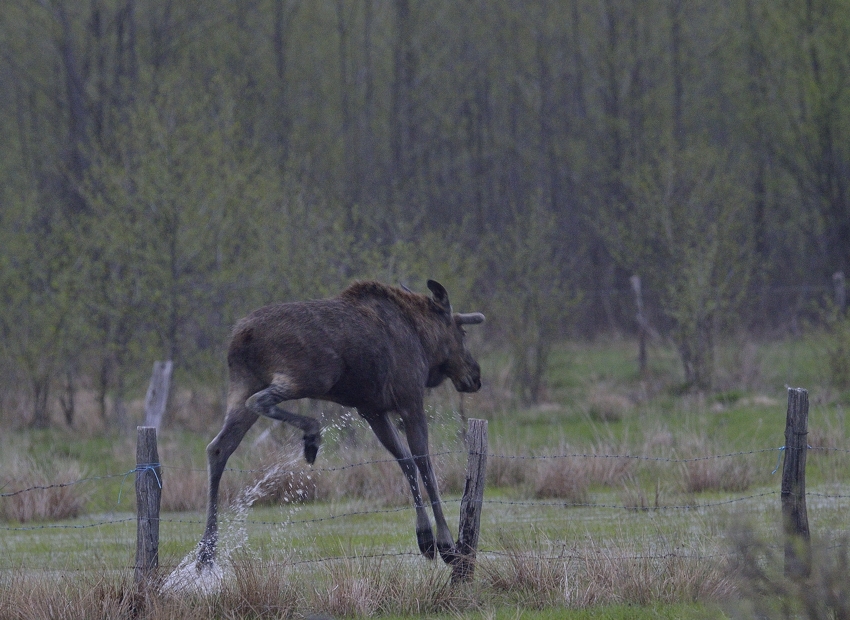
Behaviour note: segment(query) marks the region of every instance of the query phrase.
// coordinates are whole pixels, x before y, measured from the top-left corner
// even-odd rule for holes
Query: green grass
[[[711,393],[680,393],[681,377],[675,352],[665,347],[651,348],[648,375],[639,377],[634,343],[623,341],[565,345],[554,350],[543,404],[524,406],[511,399],[494,380],[480,395],[465,398],[466,416],[489,419],[490,468],[517,464],[499,457],[599,453],[631,454],[660,460],[635,460],[627,476],[612,484],[593,483],[586,491],[585,507],[563,507],[570,500],[535,500],[529,486],[487,487],[479,545],[483,558],[497,566],[518,551],[533,553],[544,565],[560,558],[602,558],[613,549],[625,557],[683,555],[722,559],[731,555],[730,529],[745,522],[767,540],[778,540],[780,473],[772,474],[784,443],[785,383],[810,389],[810,445],[834,449],[810,451],[808,464],[809,518],[814,538],[828,542],[848,533],[842,502],[822,496],[849,495],[850,457],[844,395],[823,382],[822,338],[759,344],[728,343],[718,351],[718,389]],[[87,497],[85,516],[60,522],[18,524],[0,521],[0,575],[18,570],[48,575],[101,570],[126,573],[135,560],[134,475],[123,476],[135,467],[135,449],[132,435],[99,435],[56,429],[7,433],[0,440],[0,465],[27,458],[61,467],[63,463],[77,463],[88,477],[111,476],[80,483]],[[405,566],[433,566],[415,555],[413,512],[406,497],[376,501],[343,497],[338,500],[255,507],[243,513],[232,509],[224,513],[222,551],[284,566],[305,561],[305,570],[323,572],[321,558],[381,556],[404,559]],[[452,611],[445,618],[725,618],[713,601],[659,597],[639,606],[596,604],[584,609],[569,609],[558,603],[525,605],[521,587],[494,595],[475,608]],[[738,453],[751,453],[706,461],[745,463],[749,483],[744,491],[712,490],[694,494],[683,489],[684,458]],[[168,427],[158,437],[166,485],[185,469],[205,469],[205,446],[218,429],[201,434]],[[160,551],[163,567],[173,567],[195,548],[203,528],[202,511],[163,514]],[[326,435],[317,471],[376,454],[376,441],[359,421],[353,434],[332,429]],[[459,450],[456,394],[441,387],[428,402],[433,451]],[[259,469],[275,452],[254,445],[275,423],[260,421],[228,464],[235,469]],[[273,430],[286,453],[299,452],[298,436]],[[444,493],[450,525],[456,523],[459,496]],[[503,358],[482,359],[483,374],[498,377]],[[228,471],[224,478],[244,484],[252,474]],[[518,461],[526,469],[563,461]],[[450,468],[451,457],[437,457],[438,467]],[[633,501],[643,502],[647,510],[626,510]],[[682,508],[696,503],[713,505],[696,511]],[[378,467],[367,464],[364,476],[377,475]]]
[[[517,608],[509,608],[469,614],[453,614],[429,616],[432,620],[703,620],[724,619],[729,617],[718,607],[701,605],[657,605],[644,607],[632,605],[611,605],[590,609],[580,610],[560,608],[555,610],[532,610]],[[385,616],[385,620],[412,620],[421,616]]]

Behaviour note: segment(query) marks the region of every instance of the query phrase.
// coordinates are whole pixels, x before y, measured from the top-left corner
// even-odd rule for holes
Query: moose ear
[[[451,314],[452,310],[446,289],[439,283],[433,280],[427,280],[427,286],[433,294],[433,300],[440,309],[442,311]]]

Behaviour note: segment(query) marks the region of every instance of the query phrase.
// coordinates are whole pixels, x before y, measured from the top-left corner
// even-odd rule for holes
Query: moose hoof
[[[421,554],[429,559],[434,559],[436,556],[436,549],[433,534],[429,529],[425,531],[417,531],[417,541]]]
[[[304,457],[307,463],[312,465],[315,461],[321,442],[321,434],[305,434],[303,438],[304,448]]]
[[[206,541],[200,541],[196,562],[196,566],[199,571],[202,569],[207,567],[213,563],[215,558],[215,546]]]
[[[438,545],[438,550],[442,559],[447,565],[452,566],[456,564],[459,561],[460,557],[456,546],[450,545]]]

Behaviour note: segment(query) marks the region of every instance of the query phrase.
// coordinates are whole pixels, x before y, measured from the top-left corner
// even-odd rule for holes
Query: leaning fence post
[[[451,579],[452,583],[471,581],[473,577],[480,527],[480,519],[486,475],[487,447],[487,420],[469,418],[468,423],[467,440],[468,460],[465,486],[460,509],[459,535],[457,546],[458,558],[454,565]]]
[[[807,446],[808,391],[801,388],[789,388],[785,436],[786,440],[781,490],[781,499],[785,540],[785,575],[790,576],[808,576],[810,569],[810,536],[806,506],[805,471]]]
[[[158,567],[159,525],[162,477],[157,448],[157,435],[155,427],[141,427],[137,428],[137,452],[136,479],[135,483],[137,511],[137,542],[135,568],[135,585],[143,590],[150,582]]]
[[[169,360],[167,361],[155,361],[154,363],[151,377],[145,400],[145,426],[159,429],[164,415],[170,389],[173,366],[173,362]]]
[[[639,371],[642,377],[646,375],[647,363],[647,352],[646,348],[647,330],[647,321],[643,312],[643,300],[641,284],[641,278],[636,275],[630,276],[630,283],[634,293],[637,309],[636,319],[638,324],[639,346]]]

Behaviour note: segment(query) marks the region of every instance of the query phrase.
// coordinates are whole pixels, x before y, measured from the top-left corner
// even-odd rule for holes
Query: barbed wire
[[[786,447],[781,447],[752,450],[692,457],[671,457],[623,454],[605,454],[580,452],[549,455],[519,455],[484,453],[462,450],[454,450],[430,453],[430,458],[451,455],[486,455],[488,459],[517,460],[540,460],[577,458],[600,459],[618,459],[654,462],[685,463],[752,455],[781,451]],[[317,467],[313,466],[308,469],[299,469],[298,472],[320,473],[341,471],[361,466],[398,462],[393,458],[383,458],[335,466]],[[246,474],[266,473],[277,465],[273,465],[262,468],[249,469],[237,468],[225,468],[230,472]],[[163,465],[163,469],[198,472],[206,471],[206,469],[190,468]],[[809,450],[817,450],[843,452],[850,453],[850,449],[844,449],[828,447],[809,447]]]
[[[680,504],[646,504],[557,501],[493,499],[483,499],[484,505],[516,506],[526,508],[556,508],[615,509],[633,512],[705,510],[778,495],[777,490],[709,502],[699,502]],[[552,455],[521,455],[489,454],[487,458],[513,460],[564,459],[569,458],[622,459],[669,463],[686,463],[776,452],[783,448],[765,448],[756,450],[742,451],[685,458],[624,454],[567,453]],[[353,511],[306,519],[290,519],[282,521],[253,520],[235,518],[231,520],[253,526],[278,526],[283,527],[319,523],[361,516],[397,513],[412,510],[412,504],[385,509]],[[0,526],[1,531],[28,531],[62,529],[82,530],[105,526],[134,522],[136,517],[120,517],[82,523],[41,523],[28,525]],[[0,498],[9,498],[28,492],[41,491],[118,478],[125,479],[128,475],[149,469],[137,467],[126,472],[86,477],[71,481],[44,485],[37,485],[12,491],[0,493]],[[381,463],[396,462],[391,458],[386,458],[306,470],[313,473],[338,471]],[[205,521],[198,519],[159,518],[160,523],[200,525]],[[808,492],[808,496],[824,499],[850,499],[850,495],[838,493]],[[271,467],[259,469],[228,468],[233,472],[254,474],[268,472]],[[817,445],[809,450],[849,453],[848,449]],[[431,453],[433,457],[469,453],[465,451],[453,450]],[[195,469],[166,466],[161,469],[199,471]],[[443,504],[459,503],[461,499],[446,499]]]
[[[814,451],[835,452],[846,453],[850,453],[850,449],[841,448],[825,446],[809,446],[808,450]]]
[[[97,476],[87,477],[65,482],[40,485],[35,485],[17,490],[8,492],[0,492],[0,498],[12,497],[24,493],[34,491],[55,489],[68,487],[91,481],[98,481],[113,478],[125,477],[130,474],[134,473],[137,469],[132,469],[127,472],[116,474],[108,474]]]
[[[483,499],[481,505],[494,505],[545,508],[559,508],[614,509],[632,512],[646,512],[670,510],[686,511],[720,507],[766,497],[779,495],[778,490],[710,502],[675,505],[656,505],[638,506],[625,503],[621,504],[605,503],[556,501]],[[243,519],[238,516],[228,518],[233,522],[255,526],[279,526],[284,527],[320,523],[354,517],[397,513],[414,510],[413,504],[397,507],[373,510],[352,511],[307,519],[265,520]],[[0,531],[22,531],[60,529],[86,529],[104,525],[110,525],[137,521],[135,517],[110,519],[82,524],[45,524],[13,526],[0,526]],[[159,523],[202,525],[205,521],[201,519],[192,519],[159,517]],[[459,504],[462,500],[457,498],[443,500],[442,504]],[[809,493],[813,496],[842,498],[847,496]]]
[[[528,507],[592,508],[607,509],[621,509],[629,511],[648,512],[666,510],[698,510],[723,506],[765,497],[779,495],[779,490],[711,502],[675,505],[654,504],[640,505],[634,505],[626,503],[620,504],[589,503],[544,501],[514,500],[484,500],[482,504],[514,505]]]
[[[779,447],[746,451],[684,458],[621,454],[570,453],[566,453],[554,455],[509,455],[487,454],[487,459],[528,460],[564,459],[571,458],[612,459],[634,460],[654,462],[683,463],[702,461],[773,452],[784,449],[784,447]]]
[[[691,457],[670,457],[628,454],[604,454],[580,452],[549,455],[530,455],[486,454],[488,459],[514,460],[525,460],[572,459],[576,458],[622,460],[683,464],[695,462],[762,454],[785,450],[783,446],[777,447]],[[126,477],[141,470],[137,467],[124,472],[86,477],[66,482],[36,485],[7,492],[0,492],[0,499],[15,496],[23,493],[63,488],[89,482]],[[313,467],[297,470],[300,473],[319,473],[343,471],[357,467],[396,462],[395,458],[383,458],[326,467]],[[266,474],[278,464],[254,469],[228,468],[224,471],[243,474]],[[850,453],[850,449],[822,446],[809,446],[810,451]],[[470,452],[463,450],[448,450],[429,454],[430,458],[452,455],[469,455]],[[206,472],[206,469],[192,468],[156,464],[164,470],[177,471]]]
[[[685,560],[699,562],[709,560],[740,558],[740,552],[735,550],[707,553],[692,553],[672,551],[654,554],[650,553],[623,553],[609,547],[591,547],[580,553],[576,546],[572,546],[569,552],[561,552],[556,555],[544,554],[537,550],[494,549],[484,548],[477,550],[476,556],[478,560],[495,557],[501,557],[520,561],[530,559],[536,561],[556,562],[583,561],[597,559],[631,561]],[[264,561],[263,566],[283,568],[332,562],[347,562],[393,558],[421,559],[421,553],[412,551],[360,553],[356,552],[352,555],[290,559],[279,561]],[[848,541],[845,536],[842,541],[821,548],[828,551],[848,548]],[[762,545],[763,550],[777,552],[784,552],[784,543]],[[62,572],[77,572],[90,571],[90,567],[65,567]],[[161,563],[160,568],[166,571],[175,570],[181,565]],[[20,568],[16,566],[0,566],[0,570],[11,570]],[[128,565],[117,569],[132,570],[138,568],[134,565]]]
[[[780,491],[774,490],[716,501],[686,504],[650,504],[644,505],[605,503],[534,500],[520,500],[484,499],[481,505],[517,506],[527,508],[564,508],[605,509],[624,510],[628,512],[687,511],[695,511],[732,505],[758,499],[780,495]],[[414,510],[413,504],[397,507],[373,510],[352,511],[305,519],[265,520],[243,519],[239,517],[228,517],[231,521],[246,525],[261,526],[280,526],[284,527],[319,523],[354,517],[397,513]],[[36,525],[0,526],[1,531],[22,531],[60,529],[87,529],[100,526],[136,522],[136,517],[110,519],[81,524],[59,524],[41,523]],[[206,522],[201,519],[193,519],[162,517],[157,521],[167,524],[180,524],[201,525]],[[850,495],[815,492],[808,492],[806,496],[827,499],[850,499]],[[458,504],[463,500],[456,498],[443,500],[442,504]]]
[[[711,553],[693,553],[674,551],[659,553],[633,553],[619,552],[614,548],[591,547],[581,552],[574,544],[568,551],[556,554],[544,554],[537,550],[496,549],[482,548],[476,551],[476,559],[503,558],[520,561],[527,560],[553,562],[572,562],[599,559],[625,561],[639,561],[682,560],[698,562],[722,559],[740,558],[740,552],[733,549],[725,552],[716,551]],[[291,558],[280,561],[264,561],[263,566],[283,568],[334,562],[354,562],[368,560],[376,560],[406,558],[412,560],[422,559],[421,553],[412,551],[399,551],[397,552],[376,552],[362,553],[356,552],[352,555],[331,556],[307,558]],[[765,551],[784,552],[784,543],[762,545]],[[826,550],[846,549],[849,545],[847,540],[822,547]],[[63,568],[63,572],[76,572],[91,571],[89,567]],[[181,564],[160,564],[161,570],[168,571],[177,569]],[[138,568],[134,565],[128,565],[117,569],[132,570]],[[10,566],[0,566],[0,570],[11,570],[19,568]]]
[[[94,521],[82,524],[66,524],[42,523],[25,526],[0,526],[0,531],[29,531],[61,529],[87,529],[109,525],[126,523],[131,522],[135,523],[138,517],[134,517],[119,518],[107,520]]]

